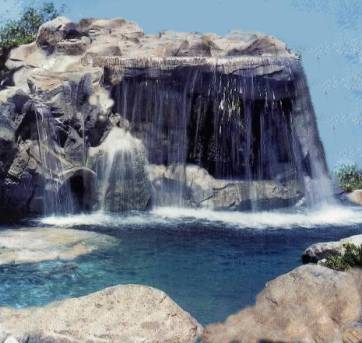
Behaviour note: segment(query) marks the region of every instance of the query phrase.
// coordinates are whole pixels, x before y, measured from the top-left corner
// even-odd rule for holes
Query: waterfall
[[[240,69],[230,75],[210,66],[185,66],[168,70],[142,69],[125,73],[121,82],[112,88],[112,96],[115,101],[114,110],[129,120],[132,134],[145,141],[149,163],[174,170],[172,178],[163,173],[164,182],[159,181],[156,205],[190,206],[188,184],[186,168],[190,165],[195,165],[206,170],[214,178],[236,184],[241,199],[248,199],[248,208],[258,211],[264,202],[265,194],[270,193],[271,185],[284,187],[287,183],[304,193],[307,204],[313,206],[332,198],[329,178],[323,148],[319,138],[314,112],[303,71],[298,62],[287,64],[283,60],[271,66],[264,66],[262,70],[250,68]],[[272,70],[270,74],[266,72],[268,68]],[[290,204],[296,201],[295,197]]]
[[[87,149],[85,116],[81,117],[83,153],[79,166],[69,163],[65,157],[64,150],[58,143],[56,119],[45,104],[34,103],[41,164],[48,176],[44,194],[45,213],[73,213],[83,209],[77,204],[71,182],[66,182],[65,175],[76,166],[83,169],[74,173],[78,179],[72,183],[83,182],[83,187],[90,186],[93,175],[96,180],[96,205],[89,203],[87,208],[113,212],[147,209],[152,204],[156,206],[195,207],[205,207],[217,209],[249,210],[253,211],[295,205],[304,194],[305,203],[311,207],[333,200],[333,195],[322,145],[304,73],[299,63],[288,63],[276,60],[273,65],[268,65],[261,68],[242,68],[231,73],[212,65],[184,66],[167,69],[157,68],[131,69],[124,73],[119,83],[110,87],[113,116],[107,114],[109,122],[104,128],[106,134],[100,145]],[[78,192],[81,197],[90,189],[82,188]]]
[[[56,129],[55,120],[50,110],[46,105],[39,103],[31,103],[31,111],[35,114],[35,118],[38,137],[39,155],[39,162],[46,178],[44,186],[43,205],[44,211],[46,215],[50,215],[64,213],[74,213],[74,206],[73,199],[69,185],[64,185],[65,178],[64,177],[66,168],[70,168],[69,162],[67,162],[61,149],[57,143],[58,139]]]
[[[296,72],[295,95],[293,106],[293,116],[291,117],[293,133],[295,149],[300,154],[297,158],[301,176],[303,179],[304,191],[307,203],[312,206],[323,204],[332,204],[335,202],[333,194],[333,187],[328,172],[325,155],[322,143],[319,136],[314,110],[306,79],[302,69],[299,65],[299,70]]]
[[[100,146],[89,149],[88,165],[96,171],[97,177],[98,199],[98,208],[102,211],[122,212],[146,207],[148,206],[142,202],[147,201],[151,198],[146,194],[149,190],[149,186],[146,181],[145,172],[146,174],[147,161],[145,157],[145,150],[142,141],[132,136],[129,132],[122,128],[114,127],[108,134],[106,138]]]

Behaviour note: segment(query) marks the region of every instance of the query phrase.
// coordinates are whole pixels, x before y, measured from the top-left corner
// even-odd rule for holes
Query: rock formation
[[[305,250],[302,256],[303,263],[311,263],[309,262],[315,263],[320,261],[324,259],[328,256],[340,256],[344,254],[345,250],[345,244],[352,244],[358,246],[362,246],[362,235],[356,235],[342,239],[339,241],[326,242],[318,243],[312,245]]]
[[[105,289],[99,292],[78,298],[73,298],[51,304],[44,307],[19,310],[7,308],[0,308],[0,342],[56,343],[60,342],[65,343],[83,342],[96,343],[116,342],[129,343],[141,342],[146,343],[158,343],[162,342],[179,343],[193,343],[202,334],[202,326],[186,312],[181,309],[171,298],[161,291],[150,287],[135,285],[122,285]]]
[[[6,64],[10,71],[0,90],[0,213],[3,217],[90,211],[102,208],[110,211],[141,210],[172,200],[168,205],[207,206],[218,209],[258,209],[292,205],[304,196],[311,205],[330,195],[327,169],[305,78],[299,59],[278,39],[260,34],[232,33],[224,37],[213,34],[163,32],[147,36],[137,24],[122,19],[108,20],[84,19],[77,24],[60,17],[41,26],[35,42],[12,49]],[[92,160],[91,153],[106,143],[112,128],[121,129],[128,141],[141,142],[144,148],[129,150],[137,155],[121,160],[128,174],[126,184],[117,183],[116,192],[101,191],[103,179]],[[177,177],[157,177],[156,184],[146,173],[148,163],[160,170],[178,169]],[[189,170],[198,171],[198,184],[190,187]],[[120,133],[114,145],[119,147],[125,142]]]
[[[257,297],[255,306],[243,310],[236,314],[232,315],[222,324],[213,324],[206,327],[203,336],[203,343],[259,343],[263,342],[308,343],[357,343],[362,341],[361,317],[362,273],[360,269],[349,272],[339,272],[317,265],[307,265],[298,268],[269,282],[266,287]]]

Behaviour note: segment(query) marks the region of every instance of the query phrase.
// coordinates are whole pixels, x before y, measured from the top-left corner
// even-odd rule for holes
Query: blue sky
[[[231,30],[257,31],[276,36],[285,41],[288,46],[302,55],[303,63],[307,76],[316,112],[321,136],[325,147],[330,168],[333,169],[340,164],[357,162],[362,167],[362,0],[150,0],[55,0],[55,4],[65,4],[67,8],[65,15],[75,20],[85,17],[102,17],[106,18],[121,17],[138,22],[145,31],[151,33],[163,30],[213,32],[224,34]],[[13,16],[26,5],[42,3],[38,0],[2,0],[0,7],[0,20]]]

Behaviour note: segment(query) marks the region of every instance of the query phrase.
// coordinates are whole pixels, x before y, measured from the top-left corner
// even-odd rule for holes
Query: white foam
[[[173,219],[192,218],[200,220],[221,222],[237,228],[250,228],[254,229],[277,228],[288,228],[299,227],[310,228],[324,226],[345,226],[358,224],[362,224],[362,209],[339,206],[326,206],[316,210],[299,210],[287,211],[283,212],[279,211],[249,212],[221,212],[204,209],[190,209],[168,208],[159,208],[152,211],[153,214],[165,218]]]
[[[141,213],[129,214],[125,216],[119,215],[115,215],[99,212],[91,214],[72,215],[68,216],[47,217],[40,220],[41,224],[64,227],[71,227],[84,225],[95,226],[104,226],[118,228],[134,228],[157,227],[157,225],[170,226],[186,222],[201,222],[208,224],[222,223],[224,227],[229,227],[235,229],[264,229],[268,228],[277,229],[285,229],[298,227],[311,228],[327,226],[331,226],[335,227],[362,224],[362,209],[352,207],[334,206],[326,206],[317,210],[299,210],[259,212],[229,212],[215,211],[204,209],[190,209],[170,207],[165,207],[157,208],[148,213]]]
[[[152,219],[150,219],[150,215],[141,213],[133,214],[126,215],[126,216],[110,214],[105,212],[94,212],[96,213],[88,214],[71,215],[61,216],[51,216],[40,219],[40,223],[53,226],[62,227],[85,226],[93,226],[95,225],[111,227],[139,226],[144,226],[151,223],[158,224],[166,224],[167,220],[161,217],[151,216]]]

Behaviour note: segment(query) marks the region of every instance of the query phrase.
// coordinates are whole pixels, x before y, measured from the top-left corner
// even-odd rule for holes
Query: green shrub
[[[362,170],[355,165],[344,165],[336,172],[336,176],[339,182],[341,188],[346,192],[350,192],[357,189],[361,189],[362,187]]]
[[[28,7],[21,14],[19,19],[14,20],[10,20],[0,27],[0,48],[5,49],[11,48],[34,41],[39,27],[45,22],[51,20],[63,13],[64,7],[57,9],[52,2],[48,2],[37,8]]]
[[[353,267],[362,267],[362,245],[358,246],[349,243],[344,245],[345,251],[343,255],[337,256],[332,255],[328,256],[323,264],[327,267],[337,270],[342,271],[349,269]]]

